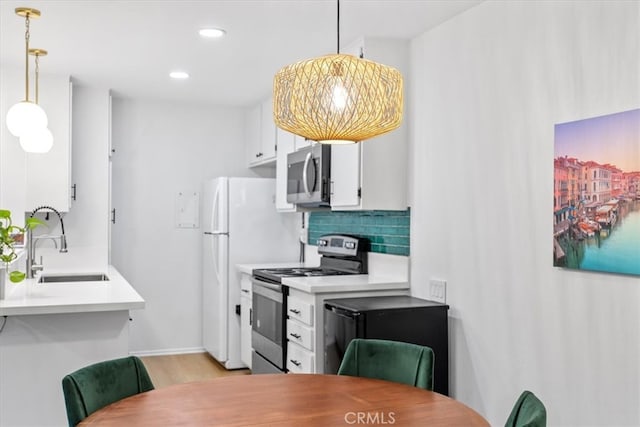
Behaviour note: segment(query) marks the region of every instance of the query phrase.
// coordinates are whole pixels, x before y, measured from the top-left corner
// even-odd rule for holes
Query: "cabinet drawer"
[[[290,373],[315,373],[315,367],[314,354],[311,352],[289,341],[287,349],[287,368]]]
[[[298,320],[306,324],[306,325],[313,326],[313,304],[306,302],[294,297],[288,297],[288,306],[287,313],[289,318]]]
[[[294,320],[288,319],[287,322],[287,337],[290,342],[294,342],[309,350],[314,351],[314,330],[310,327],[304,325]]]

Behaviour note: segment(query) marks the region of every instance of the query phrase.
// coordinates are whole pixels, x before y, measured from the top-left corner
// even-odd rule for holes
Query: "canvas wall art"
[[[554,125],[554,212],[553,265],[573,269],[635,275],[640,275],[640,109],[627,111]]]

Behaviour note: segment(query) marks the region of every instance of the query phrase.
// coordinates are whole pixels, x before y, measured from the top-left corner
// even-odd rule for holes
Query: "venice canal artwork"
[[[555,125],[554,186],[554,220],[553,265],[574,269],[640,275],[640,109]]]

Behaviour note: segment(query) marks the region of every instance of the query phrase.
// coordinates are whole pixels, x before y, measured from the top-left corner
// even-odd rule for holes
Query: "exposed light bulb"
[[[45,128],[31,128],[25,131],[20,137],[20,145],[25,152],[32,153],[46,153],[50,151],[53,145],[53,136],[51,132],[48,128],[44,127]]]
[[[19,137],[28,130],[33,129],[45,129],[48,124],[48,119],[46,113],[39,105],[29,101],[23,101],[13,105],[7,113],[6,120],[7,128],[13,136]]]
[[[347,91],[340,80],[341,79],[336,79],[332,92],[332,110],[339,112],[344,110],[347,104]]]

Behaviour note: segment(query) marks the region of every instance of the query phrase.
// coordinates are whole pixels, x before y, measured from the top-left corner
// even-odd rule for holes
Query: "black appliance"
[[[336,374],[347,346],[353,338],[384,339],[412,343],[430,347],[434,352],[435,357],[434,370],[434,391],[448,396],[448,305],[409,296],[386,296],[382,297],[364,297],[326,300],[324,305],[325,361],[324,374]]]
[[[303,207],[330,207],[330,177],[331,149],[330,145],[324,144],[314,144],[310,146],[288,154],[287,157],[287,202],[296,204]]]
[[[367,274],[367,253],[369,245],[368,239],[345,235],[323,235],[317,241],[319,255],[321,253],[320,266],[316,267],[301,267],[254,269],[252,273],[253,304],[252,311],[252,373],[286,373],[286,335],[287,303],[288,287],[282,284],[282,279],[290,277],[321,276],[352,274]]]

